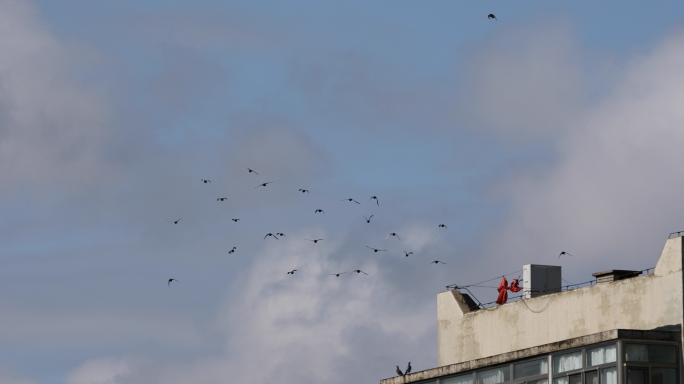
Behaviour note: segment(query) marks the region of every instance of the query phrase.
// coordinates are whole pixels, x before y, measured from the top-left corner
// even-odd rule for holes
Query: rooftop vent
[[[560,266],[528,264],[523,266],[523,290],[524,298],[529,298],[561,291],[561,282],[562,278]]]
[[[619,280],[635,277],[640,275],[643,271],[618,270],[610,270],[591,274],[596,277],[596,283],[598,284],[607,283]]]

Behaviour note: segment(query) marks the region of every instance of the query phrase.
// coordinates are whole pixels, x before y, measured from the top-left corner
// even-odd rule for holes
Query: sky
[[[436,295],[451,284],[465,285],[518,271],[527,263],[562,265],[564,280],[575,283],[592,280],[591,272],[654,267],[669,232],[684,230],[682,163],[684,159],[684,3],[676,1],[477,2],[453,1],[218,1],[0,0],[0,331],[0,382],[8,384],[269,383],[377,383],[411,361],[414,372],[437,366]],[[495,288],[477,288],[473,292],[482,303],[496,300]],[[265,234],[285,233],[277,240]]]

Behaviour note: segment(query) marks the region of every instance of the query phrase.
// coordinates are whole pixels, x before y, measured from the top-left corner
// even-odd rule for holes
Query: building
[[[397,377],[381,380],[380,384],[524,384],[669,384],[682,383],[682,325],[684,321],[683,236],[668,239],[652,274],[617,270],[595,273],[596,285],[545,294],[485,309],[479,308],[470,297],[456,289],[438,293],[438,367]]]

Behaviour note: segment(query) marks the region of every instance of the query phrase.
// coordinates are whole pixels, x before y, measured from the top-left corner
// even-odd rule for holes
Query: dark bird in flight
[[[443,227],[446,228],[448,227],[444,224],[439,224],[439,227]]]
[[[409,361],[408,366],[405,371],[404,375],[409,374],[411,372],[412,366],[411,368],[411,364]]]
[[[379,201],[377,197],[378,196],[372,196],[369,200],[369,201],[373,199],[375,199],[377,204],[378,205],[379,205]]]
[[[200,180],[204,183],[210,183],[211,181],[206,179],[202,179]]]
[[[217,201],[224,201],[228,199],[225,197],[220,197],[222,198],[217,198]]]
[[[311,241],[315,243],[317,243],[319,241],[326,240],[324,239],[304,239],[310,241]]]
[[[396,366],[396,373],[400,376],[404,376],[403,372],[402,372],[398,366]]]
[[[297,270],[296,269],[289,272],[287,272],[287,274],[291,274],[294,275],[294,274]]]
[[[320,213],[324,213],[324,211],[322,209],[319,209],[315,210],[315,213],[322,212]]]
[[[276,233],[277,236],[286,237],[284,233]]]
[[[356,272],[357,274],[360,273],[364,273],[365,275],[369,275],[361,270],[354,270],[350,273],[352,273]]]
[[[348,199],[343,199],[340,201],[347,201],[354,202],[358,204],[360,204],[360,203],[356,201],[351,198],[346,198]]]
[[[564,251],[562,251],[559,255],[557,260],[563,255],[574,256]]]
[[[370,219],[375,215],[371,215],[371,216],[367,218],[364,216],[363,216],[367,223],[370,223]]]
[[[299,189],[300,192],[305,193],[309,193],[309,190],[303,189]]]
[[[172,221],[166,220],[167,222],[171,222],[175,224],[176,224],[184,217],[181,217],[181,218],[175,221]]]
[[[258,173],[251,169],[247,167],[244,168],[248,169],[248,172],[251,173],[256,173],[254,174],[258,175]]]
[[[386,239],[390,237],[390,236],[394,236],[401,240],[399,236],[395,233],[393,232],[389,234],[386,238]]]
[[[236,248],[237,247],[233,247],[229,252],[228,250],[228,254],[231,254],[235,252]]]
[[[172,278],[168,280],[168,284],[170,287],[170,283],[173,281],[180,282],[177,280]]]
[[[377,252],[376,253],[380,251],[385,251],[387,250],[383,250],[377,249],[367,246],[369,248],[373,250],[375,251],[373,252]]]
[[[264,187],[271,183],[273,183],[273,181],[269,182],[263,183],[255,187],[256,188],[260,187]]]
[[[409,252],[403,251],[405,254],[407,258],[409,255],[413,254],[413,252]]]
[[[241,219],[231,219],[232,221],[237,222]]]
[[[440,263],[443,264],[447,264],[440,261],[436,260],[430,263],[431,264],[436,264]]]
[[[265,235],[264,239],[267,237],[271,236],[275,238],[277,241],[278,239],[278,237],[277,237],[271,233],[269,233]]]
[[[494,14],[490,14],[486,17],[488,17],[488,19],[493,19],[498,20]]]
[[[337,277],[339,277],[341,274],[345,274],[349,272],[342,272],[344,273],[330,274],[327,275],[333,275]]]

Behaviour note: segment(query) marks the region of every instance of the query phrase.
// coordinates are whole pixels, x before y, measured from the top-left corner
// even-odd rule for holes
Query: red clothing
[[[497,304],[506,304],[508,297],[508,289],[515,293],[523,289],[518,286],[519,282],[517,278],[512,281],[510,286],[508,286],[508,282],[506,278],[502,276],[502,280],[497,290],[499,293],[498,297],[496,301]]]

